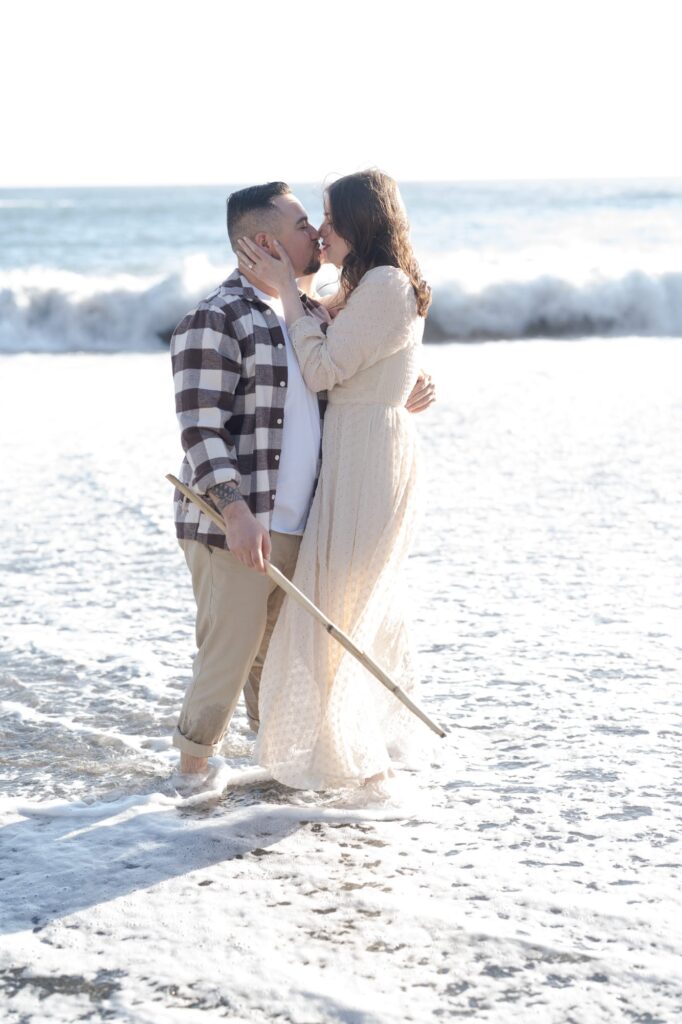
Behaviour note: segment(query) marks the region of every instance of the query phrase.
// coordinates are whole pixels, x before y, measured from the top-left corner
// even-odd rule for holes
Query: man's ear
[[[272,248],[271,244],[270,237],[266,232],[258,232],[253,239],[255,242],[257,244],[268,251],[268,252],[272,252]]]

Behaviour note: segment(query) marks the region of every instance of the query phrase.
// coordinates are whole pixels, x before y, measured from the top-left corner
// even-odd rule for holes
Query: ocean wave
[[[211,265],[204,255],[186,258],[181,271],[165,276],[138,276],[123,274],[101,277],[37,267],[29,270],[15,270],[0,274],[0,352],[133,351],[157,350],[169,337],[175,325],[201,296],[207,294],[225,275],[224,270]]]
[[[669,272],[657,274],[634,270],[619,277],[593,279],[583,283],[576,283],[556,276],[544,275],[530,280],[493,282],[479,291],[471,292],[452,282],[444,282],[434,288],[433,306],[427,323],[427,339],[461,341],[531,338],[535,337],[562,338],[590,336],[682,336],[682,272]]]
[[[174,326],[199,298],[211,291],[226,274],[225,268],[216,267],[203,255],[188,258],[179,273],[151,278],[123,274],[101,278],[42,268],[0,273],[0,352],[140,351],[160,349],[167,342]],[[540,337],[557,338],[588,336],[682,336],[682,272],[653,273],[636,270],[617,277],[597,278],[581,283],[546,274],[529,280],[500,280],[473,291],[450,279],[435,285],[433,305],[427,322],[426,339],[467,341]]]

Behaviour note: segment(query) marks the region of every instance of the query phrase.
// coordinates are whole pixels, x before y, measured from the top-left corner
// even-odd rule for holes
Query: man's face
[[[274,197],[272,202],[279,214],[279,221],[274,236],[285,249],[292,263],[295,275],[299,277],[314,273],[320,268],[319,232],[309,223],[308,216],[300,201],[291,194]]]

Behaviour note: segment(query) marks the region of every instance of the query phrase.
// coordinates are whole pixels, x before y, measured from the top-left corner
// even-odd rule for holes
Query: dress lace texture
[[[403,406],[417,376],[423,320],[417,316],[413,293],[405,275],[395,268],[384,267],[369,271],[324,337],[318,322],[307,316],[293,324],[290,334],[308,386],[330,389],[324,425],[322,469],[299,554],[293,582],[309,597],[407,692],[415,695],[415,670],[405,615],[403,572],[418,514],[417,440],[413,419]],[[293,600],[286,598],[274,631],[262,675],[259,700],[260,724],[253,761],[267,767],[278,781],[299,789],[324,789],[347,786],[385,769],[392,759],[406,755],[425,727]]]

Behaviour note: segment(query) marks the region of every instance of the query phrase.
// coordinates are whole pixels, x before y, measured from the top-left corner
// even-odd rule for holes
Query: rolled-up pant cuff
[[[184,736],[176,726],[172,739],[173,746],[177,747],[183,752],[198,757],[210,757],[218,752],[219,745],[208,745],[195,742]]]

